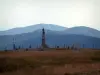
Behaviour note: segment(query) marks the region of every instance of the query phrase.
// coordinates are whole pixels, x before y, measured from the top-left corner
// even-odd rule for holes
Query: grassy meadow
[[[74,50],[60,50],[44,51],[24,51],[14,52],[8,51],[10,52],[5,52],[1,51],[0,54],[0,75],[100,75],[100,51],[98,50],[91,50],[85,49],[87,50],[72,51]]]

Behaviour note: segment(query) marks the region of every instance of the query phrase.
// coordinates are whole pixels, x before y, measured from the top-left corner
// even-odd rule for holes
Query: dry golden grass
[[[27,51],[23,52],[25,51],[15,52],[0,52],[0,75],[100,75],[100,51],[98,50],[91,50],[87,49],[83,50],[83,49],[78,51],[66,50],[60,50],[44,51]]]

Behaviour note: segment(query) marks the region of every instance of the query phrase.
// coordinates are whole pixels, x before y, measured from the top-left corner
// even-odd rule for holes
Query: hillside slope
[[[89,48],[93,48],[93,44],[95,44],[95,48],[100,48],[100,38],[98,38],[87,36],[82,35],[70,34],[61,34],[55,31],[46,30],[46,42],[50,47],[54,47],[55,45],[59,45],[61,47],[65,46],[63,45],[65,44],[71,46],[73,44],[79,44],[81,48],[83,45],[84,44],[86,45],[83,47]],[[15,38],[15,42],[17,47],[20,46],[23,48],[28,48],[30,44],[31,46],[36,48],[36,47],[41,45],[41,30],[37,30],[37,31],[29,33],[22,34],[18,35],[11,35],[7,36],[9,35],[4,36],[0,36],[0,41],[3,43],[0,43],[0,49],[5,49],[6,46],[8,49],[12,49],[13,43],[13,38]]]

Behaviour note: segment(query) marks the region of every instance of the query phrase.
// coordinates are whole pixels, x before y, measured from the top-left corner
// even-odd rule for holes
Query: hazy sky
[[[0,0],[0,30],[5,30],[11,28],[18,27],[22,27],[39,23],[43,23],[56,24],[61,25],[66,27],[81,26],[86,26],[98,29],[100,30],[100,0]]]

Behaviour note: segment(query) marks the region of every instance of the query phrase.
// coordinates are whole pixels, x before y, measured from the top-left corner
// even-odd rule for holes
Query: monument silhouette
[[[45,29],[43,27],[42,32],[42,40],[41,47],[42,49],[49,48],[47,44],[46,43],[45,33]]]

